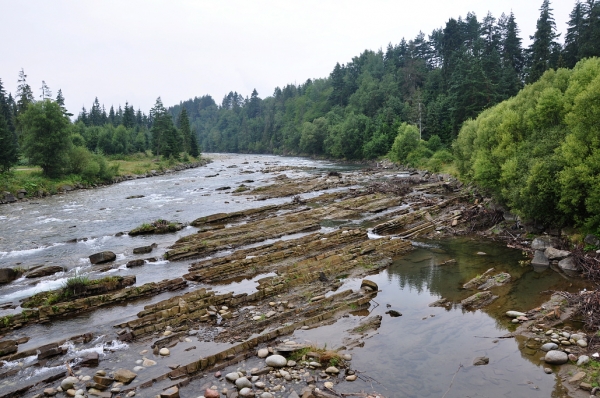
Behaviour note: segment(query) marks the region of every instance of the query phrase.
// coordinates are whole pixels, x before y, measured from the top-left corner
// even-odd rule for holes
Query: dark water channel
[[[381,290],[368,310],[357,312],[331,325],[309,330],[297,330],[291,338],[298,342],[309,341],[319,346],[340,347],[343,331],[353,328],[367,315],[383,315],[383,321],[377,334],[365,341],[364,347],[353,349],[352,367],[373,380],[343,383],[336,387],[339,392],[377,391],[387,397],[482,397],[565,397],[555,375],[545,374],[539,361],[540,353],[529,355],[519,349],[519,342],[514,339],[496,339],[515,328],[503,314],[508,310],[524,311],[537,306],[549,297],[548,290],[578,290],[584,285],[550,270],[539,273],[518,263],[523,257],[521,252],[496,243],[462,238],[439,241],[415,242],[415,250],[399,258],[386,270],[370,277]],[[329,163],[298,158],[252,155],[207,155],[215,160],[206,167],[158,177],[131,181],[96,190],[74,192],[42,200],[0,206],[0,267],[56,264],[64,266],[68,271],[34,282],[23,278],[0,288],[0,302],[15,302],[36,292],[60,287],[68,277],[84,274],[94,277],[97,273],[87,258],[89,254],[103,250],[113,250],[123,266],[110,272],[121,275],[136,273],[138,284],[180,276],[188,271],[189,262],[174,263],[160,261],[132,269],[123,267],[127,261],[139,257],[132,254],[132,248],[156,242],[159,246],[151,256],[160,256],[178,237],[194,233],[196,229],[189,227],[174,235],[143,237],[114,236],[119,232],[159,218],[187,222],[206,215],[286,202],[289,198],[256,202],[252,196],[234,196],[229,193],[245,180],[250,187],[268,184],[275,175],[260,170],[270,166],[304,166],[305,170],[284,172],[290,178],[340,167]],[[32,337],[22,350],[92,330],[101,337],[83,347],[72,348],[74,358],[84,349],[102,352],[102,367],[135,367],[148,344],[118,344],[101,335],[114,335],[113,325],[131,318],[147,304],[166,299],[179,291],[120,306],[111,307],[47,325],[35,325],[12,334]],[[511,274],[513,280],[500,290],[501,297],[483,310],[464,311],[458,303],[447,309],[427,306],[442,297],[456,303],[474,293],[460,289],[463,283],[492,267]],[[188,363],[201,353],[207,355],[221,350],[229,344],[206,343],[195,337],[174,347],[170,359],[158,358],[149,353],[144,356],[160,362]],[[39,377],[47,368],[24,370],[15,378],[0,380],[0,393],[9,390],[21,380]],[[215,287],[218,291],[251,291],[256,284],[255,278]],[[197,397],[208,380],[202,379],[181,390],[183,398]],[[165,365],[144,369],[145,377],[164,373]],[[488,366],[472,366],[473,359],[481,355],[491,358]],[[235,367],[249,369],[259,365],[258,359],[250,359]],[[360,280],[348,280],[342,288],[359,288]],[[385,314],[388,306],[404,315],[394,318]],[[20,363],[3,365],[27,367],[28,358]],[[457,259],[455,264],[437,265],[449,259]],[[329,230],[338,227],[336,222],[323,226]],[[222,186],[231,186],[232,190],[216,191]],[[137,199],[124,199],[132,195],[145,195]],[[192,345],[198,348],[193,351],[184,351]],[[4,309],[0,316],[12,312]],[[299,392],[302,386],[291,386]],[[66,243],[76,238],[78,243]]]

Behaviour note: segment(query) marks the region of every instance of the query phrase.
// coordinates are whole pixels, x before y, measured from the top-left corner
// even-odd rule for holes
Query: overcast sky
[[[366,49],[385,49],[388,43],[398,44],[403,37],[413,39],[421,29],[426,34],[444,25],[447,20],[475,12],[480,22],[489,10],[495,18],[513,11],[525,43],[534,32],[542,0],[389,0],[305,0],[301,1],[269,0],[186,1],[116,0],[88,1],[0,0],[0,43],[0,77],[7,91],[15,93],[19,70],[23,67],[36,97],[40,94],[41,81],[45,80],[55,96],[61,87],[69,110],[76,115],[83,105],[89,109],[95,97],[109,109],[111,105],[124,105],[126,101],[147,113],[159,95],[167,107],[198,95],[210,94],[218,104],[229,91],[237,91],[247,97],[255,87],[261,98],[271,95],[275,87],[328,76],[336,62],[345,63]],[[552,0],[551,4],[562,43],[569,14],[576,0]]]

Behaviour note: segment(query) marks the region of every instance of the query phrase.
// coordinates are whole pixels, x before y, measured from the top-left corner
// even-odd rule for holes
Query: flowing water
[[[330,325],[308,330],[297,330],[291,338],[298,342],[309,341],[320,346],[337,347],[342,345],[340,330],[352,329],[367,315],[383,315],[383,321],[376,335],[364,341],[364,347],[354,349],[352,365],[363,377],[355,382],[340,385],[339,392],[376,391],[388,397],[564,397],[557,376],[545,374],[539,361],[540,353],[529,355],[520,349],[519,339],[498,339],[515,327],[503,314],[508,310],[527,310],[540,304],[549,297],[547,290],[577,290],[584,286],[581,282],[567,278],[551,270],[540,272],[519,264],[523,254],[497,243],[462,238],[439,241],[414,242],[415,250],[396,259],[389,268],[369,278],[377,283],[381,291],[367,310],[358,311]],[[67,271],[36,281],[22,278],[0,288],[0,303],[13,302],[36,292],[60,287],[66,279],[77,274],[94,276],[97,272],[86,257],[101,250],[114,251],[120,264],[142,256],[132,255],[132,248],[156,242],[159,247],[150,255],[159,257],[178,237],[196,232],[191,226],[173,235],[132,237],[117,234],[158,218],[187,222],[206,215],[286,202],[289,198],[256,202],[252,196],[234,196],[230,193],[240,184],[259,186],[269,183],[274,175],[260,170],[270,166],[300,166],[306,169],[284,172],[290,178],[340,167],[333,164],[305,159],[257,155],[208,155],[215,160],[209,166],[163,176],[135,180],[94,190],[82,190],[41,200],[0,206],[0,266],[63,265]],[[134,368],[142,346],[118,344],[102,336],[115,333],[112,325],[134,317],[146,305],[183,292],[177,291],[118,306],[102,308],[95,312],[45,325],[33,325],[8,337],[28,335],[32,339],[21,350],[93,330],[99,338],[79,348],[69,347],[71,356],[81,355],[81,350],[96,350],[103,354],[102,366]],[[460,288],[462,284],[492,267],[511,274],[512,280],[502,291],[502,296],[483,310],[465,311],[458,305],[448,308],[428,307],[430,303],[442,297],[456,303],[473,293]],[[138,284],[180,276],[187,272],[188,262],[157,261],[138,268],[118,267],[111,274],[136,274]],[[222,350],[227,345],[194,340],[173,347],[171,359],[183,363],[190,362],[199,351],[184,351],[193,344],[205,355]],[[217,291],[251,292],[261,276],[214,287]],[[0,380],[0,393],[9,390],[23,378],[38,377],[46,368],[20,371],[17,377]],[[200,380],[181,390],[183,398],[199,396]],[[473,359],[481,355],[491,358],[488,366],[472,366]],[[347,280],[342,288],[359,288],[360,280]],[[257,359],[250,359],[238,366],[250,368],[257,365]],[[4,369],[14,366],[27,368],[28,358],[17,364],[4,364]],[[400,312],[403,316],[393,318],[384,313],[390,308]],[[0,311],[0,316],[21,310],[17,307]],[[438,265],[449,259],[457,259],[455,264]],[[133,195],[145,195],[141,198],[125,199]],[[143,372],[158,372],[158,366]],[[338,227],[334,224],[323,226],[328,229]],[[231,190],[216,190],[227,185]]]

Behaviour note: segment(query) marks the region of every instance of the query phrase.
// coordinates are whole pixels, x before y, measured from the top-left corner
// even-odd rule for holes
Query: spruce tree
[[[56,100],[55,100],[58,105],[63,109],[63,113],[67,116],[70,117],[74,115],[66,110],[65,104],[65,100],[61,89],[59,89],[57,93]]]
[[[12,114],[8,100],[5,95],[5,90],[0,79],[0,171],[4,172],[7,171],[18,162],[19,158],[18,153],[18,144],[12,119]],[[7,122],[11,120],[11,124]]]
[[[587,0],[584,9],[584,18],[580,41],[579,45],[578,58],[581,59],[589,57],[600,56],[600,2],[596,0]]]
[[[42,85],[40,89],[41,92],[40,96],[41,100],[50,99],[51,99],[52,95],[52,93],[49,87],[43,79],[42,81]]]
[[[185,107],[182,107],[182,111],[180,113],[177,123],[179,127],[183,141],[183,145],[182,146],[184,151],[191,154],[191,147],[192,135],[187,111]]]
[[[195,130],[194,130],[191,135],[190,150],[190,152],[189,152],[192,157],[196,158],[200,155],[200,151],[199,146],[197,140],[197,134]]]
[[[29,104],[34,103],[34,98],[33,93],[29,85],[26,80],[27,76],[22,68],[19,75],[17,90],[17,113],[20,114],[26,110]]]
[[[533,41],[529,49],[529,69],[527,79],[527,83],[532,83],[538,80],[546,70],[556,67],[552,62],[555,55],[558,44],[555,40],[560,36],[556,32],[556,26],[550,6],[550,0],[544,0],[540,9],[540,16],[537,22],[535,35],[530,37]]]

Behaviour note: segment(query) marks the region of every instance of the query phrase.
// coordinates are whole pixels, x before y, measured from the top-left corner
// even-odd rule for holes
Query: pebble
[[[271,393],[267,392],[265,392],[260,395],[260,398],[274,398],[274,397]]]
[[[307,365],[314,367],[321,367],[321,364],[318,362],[312,361],[314,362],[309,362],[309,364]]]
[[[136,372],[137,372],[141,371],[145,369],[143,366],[136,366],[132,369]]]
[[[157,364],[156,361],[150,359],[144,358],[143,359],[142,366],[147,367],[153,366]]]
[[[162,348],[159,350],[159,354],[162,356],[166,356],[170,355],[170,352],[168,348]]]
[[[350,354],[342,354],[341,356],[344,360],[348,361],[352,360],[352,355]]]
[[[552,369],[547,367],[545,369],[544,367],[544,371],[546,374],[550,374],[552,373]]]
[[[259,381],[255,383],[255,387],[260,389],[264,389],[266,386],[264,382],[261,382]]]
[[[257,356],[260,358],[266,358],[268,356],[269,352],[267,348],[262,348],[257,351]]]
[[[261,320],[262,318],[262,316],[254,316],[252,319],[255,321]]]
[[[546,343],[540,347],[541,350],[547,352],[549,351],[558,349],[558,345],[554,343]]]
[[[291,360],[288,360],[287,363],[287,367],[295,367],[297,365],[295,361]]]
[[[204,397],[207,398],[218,398],[220,397],[220,393],[217,390],[213,389],[206,389],[204,393]]]
[[[574,362],[578,360],[576,359],[578,359],[576,355],[572,354],[568,354],[568,358],[569,360]]]
[[[163,332],[163,336],[168,336],[174,333],[170,330],[165,330],[167,331]]]
[[[78,382],[79,380],[78,378],[74,377],[68,377],[64,379],[63,379],[61,383],[61,388],[65,391],[73,388],[74,384]]]
[[[325,382],[324,385],[324,387],[328,389],[332,389],[334,385],[332,382]]]
[[[278,368],[286,366],[287,362],[286,358],[280,355],[273,355],[266,358],[266,362],[267,366],[277,367]]]
[[[136,395],[135,391],[129,391],[131,392],[127,393],[126,397],[131,398],[129,397],[134,397]]]
[[[345,380],[348,381],[355,381],[357,379],[357,375],[349,375],[347,376],[346,376]]]
[[[579,340],[577,340],[577,345],[583,348],[587,347],[588,345],[588,344],[585,340],[581,339]]]
[[[239,390],[243,390],[245,388],[251,389],[252,385],[252,383],[248,379],[244,377],[239,377],[235,382],[236,386]]]
[[[226,374],[225,377],[228,381],[234,382],[241,377],[239,373],[237,372],[233,372]]]
[[[326,373],[337,374],[339,373],[339,369],[333,366],[329,366],[325,371]]]

